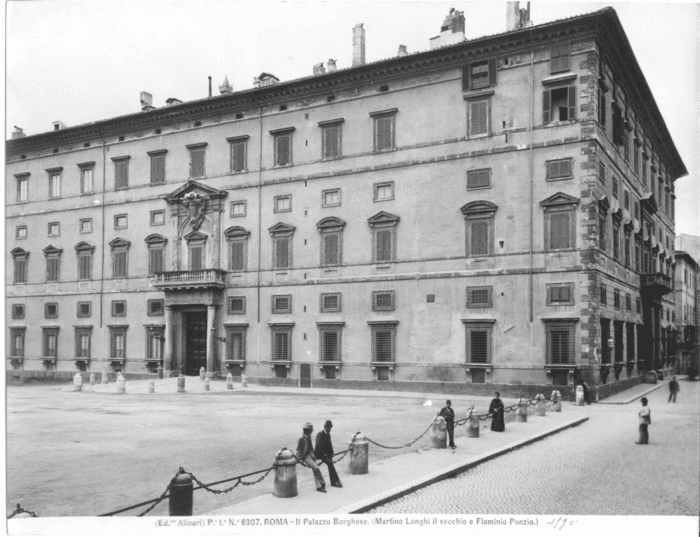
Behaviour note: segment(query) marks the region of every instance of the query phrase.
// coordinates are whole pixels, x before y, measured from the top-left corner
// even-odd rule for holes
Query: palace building
[[[425,52],[409,53],[403,45],[394,58],[365,63],[365,32],[361,23],[353,29],[353,66],[341,69],[333,60],[314,66],[312,76],[284,82],[263,72],[251,88],[234,92],[226,79],[217,95],[186,103],[172,97],[156,108],[149,93],[141,93],[141,109],[131,114],[71,128],[57,122],[53,131],[27,136],[19,129],[6,144],[6,234],[7,368],[28,371],[118,371],[147,374],[162,364],[167,374],[234,373],[264,384],[481,393],[498,388],[566,389],[582,378],[605,392],[639,382],[643,373],[673,368],[674,311],[674,180],[688,174],[613,8],[535,26],[528,11],[509,1],[506,33],[465,40],[463,12],[452,10]]]

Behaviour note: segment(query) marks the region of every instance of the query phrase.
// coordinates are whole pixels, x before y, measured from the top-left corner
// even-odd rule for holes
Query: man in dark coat
[[[680,390],[679,385],[677,381],[675,376],[674,375],[669,383],[669,391],[670,391],[668,400],[669,404],[672,400],[675,404],[676,402],[676,398],[677,394]]]
[[[438,414],[438,416],[441,416],[445,419],[446,423],[449,440],[449,446],[453,449],[457,448],[454,442],[454,419],[455,415],[454,411],[451,407],[451,401],[446,399],[446,406],[442,408]]]
[[[491,426],[491,430],[497,432],[503,432],[505,428],[504,414],[505,408],[500,396],[499,392],[495,392],[496,397],[491,401],[488,412],[493,414],[492,422]]]
[[[331,430],[333,426],[331,420],[327,420],[324,425],[324,429],[316,435],[315,455],[317,459],[322,461],[327,465],[332,488],[333,487],[343,488],[335,467],[332,458],[334,454],[331,438]]]
[[[312,469],[316,485],[316,491],[326,493],[325,484],[320,468],[317,466],[312,443],[310,435],[313,430],[313,425],[308,422],[303,427],[303,435],[299,438],[296,453],[297,459],[303,462]]]

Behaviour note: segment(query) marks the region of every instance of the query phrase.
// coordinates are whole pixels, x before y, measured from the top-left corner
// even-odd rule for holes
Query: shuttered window
[[[562,160],[551,161],[547,163],[547,179],[551,179],[570,178],[572,175],[572,163],[571,159],[564,159]]]
[[[381,151],[392,150],[394,147],[394,138],[395,116],[391,115],[392,116],[375,117],[374,122],[375,151]]]
[[[151,184],[160,184],[165,183],[165,154],[151,155]]]
[[[336,233],[322,233],[323,252],[322,261],[322,265],[336,265],[340,263],[340,234]]]
[[[247,163],[247,141],[245,140],[231,141],[231,171],[236,172],[245,171]]]
[[[25,341],[25,330],[24,326],[19,328],[10,328],[10,355],[13,357],[24,357]]]
[[[75,333],[75,358],[90,358],[91,354],[91,336],[92,330],[88,328],[76,328]]]
[[[56,255],[52,255],[46,258],[47,268],[47,282],[54,282],[59,280],[60,272],[60,257]]]
[[[28,197],[28,179],[25,175],[25,177],[17,177],[17,202],[23,202],[27,201]]]
[[[275,253],[274,268],[279,269],[284,268],[288,268],[291,266],[290,251],[290,247],[291,237],[278,237],[274,239]]]
[[[81,194],[90,193],[94,191],[94,168],[90,167],[81,168]]]
[[[90,280],[92,277],[92,252],[83,252],[78,255],[78,280]]]
[[[120,160],[115,160],[115,189],[119,189],[128,188],[128,183],[129,159],[122,159]]]
[[[127,250],[123,249],[114,250],[112,254],[113,268],[113,278],[124,278],[128,276],[128,254]]]
[[[570,46],[568,42],[564,42],[553,45],[551,49],[550,64],[550,73],[555,73],[567,71],[570,69]]]
[[[488,99],[483,101],[474,101],[469,103],[469,135],[472,136],[488,134],[489,124],[489,103]]]
[[[159,361],[163,359],[163,340],[162,340],[164,329],[161,327],[146,327],[146,360]]]
[[[393,250],[392,246],[393,231],[390,229],[381,229],[375,231],[376,248],[375,257],[375,262],[387,262],[393,260]]]
[[[58,354],[58,338],[59,328],[42,328],[43,350],[43,357],[50,358],[57,358]]]
[[[164,248],[160,246],[152,246],[148,248],[149,254],[149,275],[155,274],[155,273],[163,271],[163,266]]]
[[[292,133],[287,133],[285,134],[280,134],[275,136],[275,166],[284,166],[292,163]]]
[[[44,309],[44,314],[45,318],[57,318],[58,316],[58,304],[56,303],[46,303]]]
[[[230,270],[235,271],[241,271],[245,270],[246,264],[246,248],[247,240],[232,240],[230,243]]]
[[[473,256],[481,256],[490,254],[489,241],[489,234],[490,220],[468,220],[469,238],[469,251],[468,255]]]
[[[190,177],[196,178],[205,176],[205,148],[199,148],[195,149],[190,149]]]
[[[322,153],[324,159],[329,159],[336,158],[341,156],[341,124],[325,126],[322,130],[322,146],[323,144]]]
[[[558,121],[571,120],[576,118],[576,86],[569,86],[571,87],[558,88],[551,90],[545,90],[543,93],[543,124],[553,121]]]
[[[571,247],[570,232],[570,224],[571,214],[568,212],[552,212],[548,214],[549,218],[549,249],[563,249]]]
[[[21,258],[14,258],[14,283],[27,283],[27,266],[28,262],[25,256]]]
[[[126,312],[127,306],[126,301],[122,300],[113,300],[111,303],[111,315],[114,317],[122,317],[126,316]]]
[[[246,358],[246,333],[244,328],[238,328],[236,329],[228,328],[226,338],[226,360],[233,361],[244,361]]]
[[[126,357],[126,328],[110,328],[110,358],[115,359],[124,360]]]
[[[572,300],[572,291],[571,286],[567,285],[560,285],[548,287],[549,295],[548,303],[570,303]]]
[[[57,198],[61,197],[61,174],[51,174],[49,177],[49,199]]]
[[[462,87],[463,91],[479,89],[495,85],[497,72],[496,68],[497,64],[495,58],[484,61],[474,62],[463,67],[462,74]]]
[[[203,267],[203,245],[190,245],[189,251],[190,253],[190,270],[201,270]]]
[[[472,170],[467,172],[467,185],[468,189],[472,189],[487,188],[490,186],[490,181],[491,169],[486,169],[484,170]]]

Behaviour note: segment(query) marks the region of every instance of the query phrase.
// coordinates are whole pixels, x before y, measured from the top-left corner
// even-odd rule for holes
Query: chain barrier
[[[208,485],[203,483],[193,474],[189,473],[193,481],[197,483],[198,487],[192,491],[202,489],[214,494],[224,494],[230,492],[240,485],[251,486],[261,482],[263,480],[278,466],[274,463],[271,467],[263,471],[264,473],[261,477],[253,481],[247,482],[243,481],[241,477],[233,478],[227,481],[235,479],[236,481],[234,485],[226,489],[217,490],[209,487],[213,484]]]
[[[34,512],[26,510],[21,507],[19,503],[18,502],[16,510],[11,514],[11,515],[7,517],[8,520],[13,518],[15,516],[22,513],[26,513],[30,515],[31,517],[38,518],[38,517]]]
[[[433,424],[436,418],[433,418],[428,427],[422,434],[410,442],[402,446],[393,447],[391,446],[386,446],[378,443],[372,440],[368,437],[366,437],[367,441],[379,447],[386,449],[401,449],[410,446],[422,438],[429,431]]]

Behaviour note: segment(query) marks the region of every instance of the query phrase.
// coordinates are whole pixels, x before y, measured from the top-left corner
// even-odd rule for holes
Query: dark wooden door
[[[300,364],[300,387],[311,388],[311,364]]]
[[[186,362],[185,375],[198,375],[201,367],[206,367],[206,358],[207,336],[206,330],[207,322],[207,312],[190,312],[186,314],[186,349],[185,347]]]

